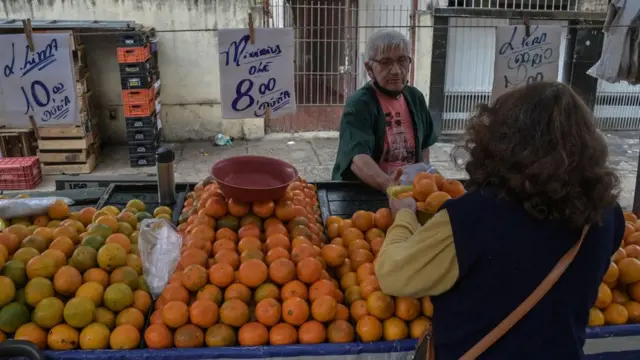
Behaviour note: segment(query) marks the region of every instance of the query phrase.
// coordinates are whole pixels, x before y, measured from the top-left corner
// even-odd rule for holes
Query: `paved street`
[[[272,156],[289,162],[295,166],[303,177],[310,181],[328,181],[330,177],[338,142],[333,133],[327,135],[333,138],[320,138],[306,135],[273,134],[260,141],[250,141],[238,140],[230,147],[217,147],[208,142],[195,142],[171,144],[176,152],[176,180],[183,182],[196,182],[208,175],[212,164],[218,160],[232,156],[250,154]],[[606,134],[609,147],[611,164],[618,170],[622,180],[622,189],[621,204],[626,208],[631,208],[640,146],[639,141],[640,132],[615,132]],[[98,167],[91,175],[100,176],[155,174],[155,168],[130,168],[127,147],[122,146],[104,148]],[[465,178],[466,173],[455,168],[450,158],[450,153],[454,145],[455,138],[442,138],[431,151],[431,162],[448,178]],[[38,190],[53,190],[55,176],[47,176]]]

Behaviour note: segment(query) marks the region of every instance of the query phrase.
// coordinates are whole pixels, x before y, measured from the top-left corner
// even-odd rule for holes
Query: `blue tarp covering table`
[[[251,359],[262,358],[277,359],[284,358],[327,359],[331,358],[345,360],[375,360],[380,359],[411,360],[416,344],[416,340],[404,340],[392,342],[306,345],[251,347],[206,348],[186,349],[154,350],[150,349],[85,351],[45,351],[47,359],[74,360],[165,360],[174,359],[187,360],[210,359]],[[588,360],[640,360],[640,324],[635,325],[606,326],[598,328],[588,328],[587,333],[587,341],[585,345],[585,351]]]

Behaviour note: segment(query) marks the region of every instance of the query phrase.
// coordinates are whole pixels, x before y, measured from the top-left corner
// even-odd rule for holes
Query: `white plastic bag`
[[[433,174],[438,173],[437,169],[433,165],[424,163],[417,163],[415,164],[407,165],[402,167],[402,174],[400,178],[400,185],[412,185],[413,180],[418,173],[425,172]]]
[[[36,197],[32,198],[27,198],[3,200],[0,201],[0,218],[9,219],[20,217],[42,215],[47,213],[49,206],[53,204],[58,200],[63,200],[68,205],[73,205],[74,201],[68,198],[60,197]]]
[[[147,284],[154,299],[160,296],[170,277],[174,272],[180,258],[180,253],[182,245],[182,238],[172,223],[164,219],[147,219],[142,222],[139,235],[138,243],[138,247],[143,267],[143,273]]]

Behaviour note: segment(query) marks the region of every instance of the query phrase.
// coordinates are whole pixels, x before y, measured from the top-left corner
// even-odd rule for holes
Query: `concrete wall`
[[[235,137],[247,135],[251,137],[259,136],[264,131],[262,119],[221,120],[217,38],[216,31],[183,31],[187,30],[246,27],[251,0],[0,0],[0,18],[64,19],[69,20],[129,20],[159,29],[159,62],[162,85],[161,99],[162,103],[161,116],[165,140],[178,141],[190,139],[208,139],[220,131]],[[116,37],[112,35],[92,35],[83,37],[92,77],[94,99],[99,107],[101,138],[110,143],[126,142],[118,64],[116,58]],[[109,118],[109,110],[116,114],[115,118]],[[179,32],[164,32],[162,31],[183,30]]]

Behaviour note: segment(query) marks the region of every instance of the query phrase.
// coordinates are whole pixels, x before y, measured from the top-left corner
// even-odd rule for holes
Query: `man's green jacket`
[[[352,160],[356,155],[363,154],[371,156],[376,163],[380,162],[383,152],[386,127],[386,121],[384,113],[376,95],[376,91],[371,84],[367,83],[348,98],[345,105],[340,125],[339,144],[335,163],[332,174],[332,180],[359,180],[350,168]],[[437,139],[432,119],[428,110],[424,96],[417,88],[407,85],[403,91],[404,97],[412,117],[416,146],[417,162],[422,162],[422,151],[434,144]]]

